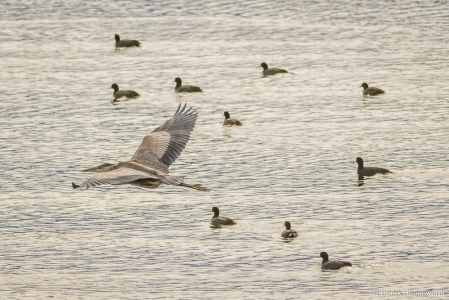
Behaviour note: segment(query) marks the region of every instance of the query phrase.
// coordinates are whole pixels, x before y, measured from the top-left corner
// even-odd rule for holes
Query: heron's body
[[[121,40],[119,35],[116,34],[115,37],[116,42],[115,46],[116,48],[127,47],[136,47],[140,46],[140,42],[136,40],[132,40],[124,39],[126,40]]]
[[[178,109],[173,117],[149,134],[145,136],[141,144],[133,156],[129,161],[123,162],[116,164],[104,164],[94,168],[84,170],[84,172],[94,172],[99,173],[79,185],[72,183],[73,188],[87,189],[105,184],[117,185],[126,184],[131,184],[148,188],[156,188],[163,184],[183,186],[203,191],[207,189],[198,185],[191,185],[183,183],[184,178],[180,176],[175,176],[169,175],[169,166],[173,163],[183,150],[190,137],[190,132],[193,130],[198,113],[190,108],[186,110],[186,104],[182,109],[180,104]]]
[[[262,63],[261,66],[264,70],[263,71],[263,75],[266,76],[274,75],[280,73],[288,73],[288,71],[284,69],[276,68],[268,68],[268,65],[266,63]]]

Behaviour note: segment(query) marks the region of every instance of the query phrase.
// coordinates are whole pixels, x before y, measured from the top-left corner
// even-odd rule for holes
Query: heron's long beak
[[[80,171],[82,172],[101,172],[102,168],[96,167],[92,168],[91,168]]]
[[[113,170],[117,168],[117,165],[109,163],[106,163],[99,165],[95,167],[83,170],[80,172],[107,172]]]

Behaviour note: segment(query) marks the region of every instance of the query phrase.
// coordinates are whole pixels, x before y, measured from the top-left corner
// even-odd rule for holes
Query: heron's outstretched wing
[[[152,132],[145,136],[141,144],[133,156],[131,160],[138,162],[164,172],[164,173],[168,174],[168,167],[173,163],[183,150],[190,138],[190,134],[193,130],[198,114],[199,113],[191,108],[186,109],[186,103],[182,108],[180,103],[174,116]]]
[[[82,189],[87,189],[101,185],[106,184],[117,185],[129,183],[139,179],[152,178],[157,179],[159,178],[155,175],[125,167],[121,167],[121,168],[107,172],[98,173],[89,179],[84,182],[79,186],[76,187]]]

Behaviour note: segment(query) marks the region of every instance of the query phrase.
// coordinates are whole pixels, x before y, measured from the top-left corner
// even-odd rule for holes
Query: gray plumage
[[[223,126],[242,126],[242,124],[239,120],[232,118],[230,118],[230,116],[229,112],[226,111],[224,112],[225,120],[223,123]]]
[[[156,188],[163,184],[183,186],[203,191],[207,189],[199,185],[191,185],[183,183],[184,178],[179,176],[173,176],[169,175],[169,166],[174,162],[184,149],[194,128],[198,113],[191,108],[187,109],[185,104],[182,108],[180,103],[176,112],[172,118],[164,123],[149,134],[145,136],[138,149],[129,161],[119,163],[115,165],[111,164],[104,164],[94,168],[83,170],[86,172],[100,172],[80,185],[74,184],[71,185],[75,188],[87,189],[105,184],[117,185],[126,184],[131,184],[149,188]]]
[[[383,168],[371,167],[364,167],[364,163],[362,158],[357,156],[356,161],[358,163],[358,167],[357,174],[359,174],[359,176],[372,176],[379,173],[383,174],[392,173],[392,172],[388,170]]]
[[[288,71],[284,69],[276,68],[268,68],[268,66],[265,62],[261,63],[261,67],[265,70],[263,70],[263,75],[266,76],[274,75],[280,73],[288,73]]]
[[[115,46],[116,48],[125,47],[136,47],[140,46],[141,43],[139,41],[135,40],[131,40],[125,39],[126,40],[121,40],[119,35],[117,34],[116,33],[115,38],[116,41]]]
[[[363,87],[364,88],[363,93],[363,95],[369,95],[373,96],[382,94],[386,93],[383,90],[375,87],[368,87],[368,84],[366,83],[361,83],[363,84],[359,87]]]
[[[218,207],[213,207],[212,210],[213,213],[214,211],[214,215],[212,219],[211,220],[211,225],[214,227],[219,227],[229,225],[233,225],[237,224],[235,221],[230,218],[226,217],[220,217],[219,215],[219,211]]]
[[[118,85],[114,83],[115,84],[112,84],[110,88],[114,89],[113,95],[115,99],[115,100],[123,97],[130,98],[135,98],[140,97],[140,93],[139,95],[137,92],[130,90],[119,90],[119,89]]]
[[[291,225],[289,221],[286,221],[284,224],[284,225],[286,228],[287,229],[283,231],[281,236],[284,238],[294,238],[298,236],[298,232],[295,230],[291,229]]]
[[[202,92],[202,90],[200,87],[188,85],[182,85],[182,81],[181,78],[177,77],[174,81],[177,83],[175,88],[175,92]]]
[[[345,266],[351,266],[353,265],[349,262],[345,261],[329,261],[328,254],[325,252],[321,252],[319,256],[323,258],[321,265],[322,270],[323,269],[332,270],[337,270]]]

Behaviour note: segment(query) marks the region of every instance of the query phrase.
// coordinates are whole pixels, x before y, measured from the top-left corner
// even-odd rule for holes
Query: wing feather
[[[107,172],[98,173],[89,179],[82,183],[79,187],[81,189],[87,189],[95,187],[101,185],[105,184],[118,185],[129,183],[139,179],[150,178],[159,179],[155,175],[125,167],[121,167],[121,168]]]
[[[181,106],[181,103],[172,118],[164,123],[152,132],[145,136],[141,144],[132,158],[132,160],[140,162],[148,166],[150,166],[166,173],[168,173],[168,167],[174,162],[184,149],[190,138],[190,134],[193,130],[198,114],[199,113],[191,108],[186,109],[187,105]]]

